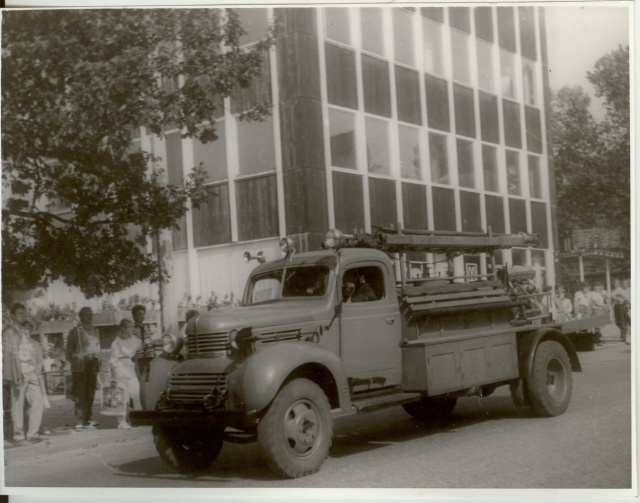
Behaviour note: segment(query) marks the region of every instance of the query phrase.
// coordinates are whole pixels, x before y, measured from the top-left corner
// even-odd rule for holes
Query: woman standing
[[[112,385],[116,384],[125,390],[125,403],[128,404],[131,399],[134,409],[141,409],[140,394],[140,387],[138,379],[136,375],[135,366],[133,359],[140,348],[142,343],[140,339],[132,336],[134,326],[132,321],[124,318],[120,323],[118,332],[118,336],[114,341],[111,347],[110,361]],[[131,429],[131,425],[126,421],[126,414],[119,417],[118,428],[123,429]]]

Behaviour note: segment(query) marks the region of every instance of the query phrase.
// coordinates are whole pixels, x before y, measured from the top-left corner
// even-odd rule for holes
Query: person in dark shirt
[[[354,270],[350,276],[345,282],[355,282],[354,285],[357,289],[351,298],[351,302],[365,302],[377,300],[377,297],[374,290],[371,285],[367,282],[364,274],[357,270]]]

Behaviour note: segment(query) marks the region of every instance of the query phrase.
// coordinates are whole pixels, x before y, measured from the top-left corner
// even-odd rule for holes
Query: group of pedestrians
[[[30,443],[37,443],[48,437],[41,427],[44,409],[49,406],[43,374],[43,352],[40,344],[32,338],[26,309],[23,304],[17,303],[11,307],[8,322],[4,326],[2,334],[3,354],[3,378],[4,392],[10,396],[10,403],[14,442],[26,441]],[[90,307],[84,307],[78,313],[79,323],[68,334],[65,353],[70,366],[72,383],[71,394],[75,403],[76,431],[98,426],[98,422],[92,419],[92,410],[101,369],[100,342],[97,329],[93,326],[93,313]],[[154,342],[151,331],[144,323],[147,308],[137,304],[132,310],[132,319],[123,319],[118,326],[117,335],[110,348],[109,364],[110,384],[123,390],[125,403],[141,409],[139,377],[154,356]],[[132,428],[127,421],[126,413],[118,418],[118,428],[125,429]],[[25,404],[28,417],[28,426],[25,432]]]
[[[566,289],[562,286],[556,286],[554,304],[558,321],[562,322],[592,316],[600,311],[609,310],[613,306],[615,322],[620,330],[621,341],[629,342],[631,321],[630,314],[630,306],[631,284],[629,279],[622,280],[616,278],[610,299],[601,282],[595,282],[592,290],[590,283],[582,282],[574,295],[573,302],[567,296]]]

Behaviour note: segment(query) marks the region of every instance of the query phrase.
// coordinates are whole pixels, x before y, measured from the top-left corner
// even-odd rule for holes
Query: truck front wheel
[[[537,346],[530,377],[525,381],[532,409],[537,415],[546,417],[557,416],[561,414],[567,409],[570,402],[572,391],[572,375],[570,363],[567,353],[560,343],[553,341],[544,341]]]
[[[291,381],[281,389],[258,426],[258,438],[266,463],[275,474],[285,477],[296,478],[317,472],[327,456],[332,442],[333,427],[329,402],[321,388],[311,381],[303,378]]]
[[[223,431],[219,429],[208,430],[172,428],[154,426],[153,432],[155,447],[162,460],[175,471],[182,473],[198,472],[207,469],[215,460],[221,451],[223,443]]]

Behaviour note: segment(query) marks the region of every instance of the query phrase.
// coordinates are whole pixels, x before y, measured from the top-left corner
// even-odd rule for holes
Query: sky
[[[629,7],[621,2],[610,2],[611,6],[593,2],[582,2],[575,6],[555,6],[548,4],[545,9],[550,77],[550,86],[555,92],[564,86],[580,85],[592,99],[592,112],[596,118],[602,119],[601,101],[595,97],[595,91],[586,78],[586,73],[593,69],[595,63],[602,56],[618,48],[620,44],[624,46],[629,45],[629,25],[631,13]]]

